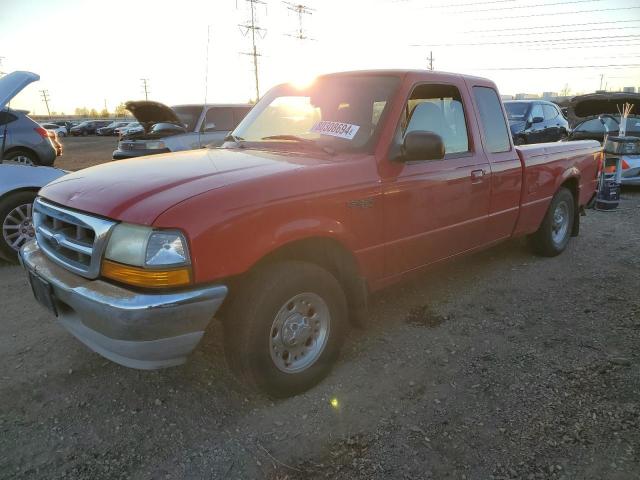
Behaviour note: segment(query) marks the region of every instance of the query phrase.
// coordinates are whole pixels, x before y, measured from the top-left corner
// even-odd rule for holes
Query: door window
[[[204,131],[230,131],[235,127],[232,108],[224,107],[216,107],[208,110],[206,114],[204,129]]]
[[[448,85],[429,85],[421,85],[415,88],[406,106],[403,124],[403,134],[418,130],[434,132],[442,138],[445,148],[445,155],[469,152],[468,134],[462,101],[459,91],[456,87]]]
[[[499,98],[495,90],[487,87],[473,87],[473,91],[480,115],[481,124],[487,151],[491,153],[497,153],[506,152],[511,149],[509,137],[509,133]]]
[[[544,118],[546,122],[554,119],[558,116],[558,112],[556,108],[551,105],[543,105]]]
[[[540,118],[544,118],[544,115],[542,107],[540,104],[534,104],[531,111],[531,118],[532,120],[537,117]]]

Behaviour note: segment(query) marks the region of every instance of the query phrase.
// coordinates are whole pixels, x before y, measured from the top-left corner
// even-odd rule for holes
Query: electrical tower
[[[242,52],[242,54],[252,56],[253,60],[255,80],[256,97],[256,101],[258,101],[260,97],[259,88],[259,81],[258,58],[260,55],[257,50],[256,41],[256,34],[262,39],[266,34],[266,30],[257,25],[256,9],[258,4],[267,5],[263,0],[244,0],[249,4],[250,10],[250,20],[245,24],[239,26],[242,33],[245,37],[250,31],[252,43],[252,52]]]
[[[434,52],[430,51],[430,54],[428,58],[429,64],[429,70],[433,71],[434,69],[434,68],[433,64],[435,59],[433,57],[433,53]]]
[[[51,118],[51,114],[49,106],[49,103],[50,99],[48,90],[44,89],[40,91],[41,95],[46,107],[48,114],[49,118]]]
[[[146,101],[148,100],[149,86],[149,79],[147,78],[143,78],[141,79]]]
[[[311,15],[316,10],[314,9],[302,4],[296,4],[286,1],[282,2],[287,5],[287,9],[294,12],[298,15],[298,29],[297,33],[293,35],[286,34],[299,40],[315,40],[305,35],[303,28],[303,15]]]

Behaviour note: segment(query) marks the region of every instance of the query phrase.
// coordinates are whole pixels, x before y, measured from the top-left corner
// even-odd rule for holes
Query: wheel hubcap
[[[35,232],[32,221],[32,204],[24,204],[18,206],[9,212],[3,222],[2,229],[3,237],[5,241],[13,250],[18,251],[22,245],[35,237]]]
[[[282,371],[286,373],[295,373],[305,370],[317,361],[326,346],[330,325],[330,315],[328,305],[321,297],[313,293],[302,293],[291,298],[280,308],[273,321],[269,343],[271,357],[275,365]]]
[[[564,240],[567,234],[569,225],[569,208],[566,202],[560,202],[556,207],[553,214],[552,233],[552,238],[555,244],[561,244]]]
[[[9,161],[16,163],[24,165],[29,165],[29,166],[33,165],[33,164],[32,160],[28,157],[24,155],[19,155],[13,158]]]

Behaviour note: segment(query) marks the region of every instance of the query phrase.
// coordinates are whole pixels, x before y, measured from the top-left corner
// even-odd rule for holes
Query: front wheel
[[[27,192],[24,191],[11,194],[0,201],[0,225],[1,229],[0,242],[0,256],[10,261],[16,261],[19,249],[26,243],[35,238],[35,233],[32,221],[32,206],[36,196],[35,192]]]
[[[529,237],[531,245],[535,253],[549,257],[558,255],[564,251],[569,241],[572,231],[574,221],[575,209],[575,204],[573,194],[566,188],[562,187],[553,198],[549,208],[538,230]]]
[[[344,339],[347,322],[347,303],[340,284],[332,274],[317,265],[296,261],[287,261],[263,267],[252,273],[235,296],[224,320],[225,334],[225,351],[229,365],[238,378],[250,386],[276,397],[285,397],[305,391],[319,382],[327,375],[336,359]]]

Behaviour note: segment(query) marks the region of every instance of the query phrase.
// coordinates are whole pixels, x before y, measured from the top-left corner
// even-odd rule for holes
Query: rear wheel
[[[31,166],[37,163],[37,157],[32,153],[27,151],[21,150],[17,150],[4,155],[4,162],[9,163],[14,163]]]
[[[573,194],[567,189],[562,187],[553,198],[549,208],[538,230],[534,234],[530,236],[530,240],[533,250],[537,253],[544,256],[555,256],[563,252],[569,241],[574,221],[575,209],[575,204]]]
[[[336,359],[344,339],[347,322],[347,303],[339,282],[327,271],[317,265],[295,261],[287,261],[263,267],[252,273],[232,302],[224,321],[225,331],[225,351],[229,365],[238,378],[250,386],[276,397],[285,397],[305,391],[319,382],[327,375]]]
[[[0,225],[1,229],[0,242],[0,256],[10,261],[17,261],[18,250],[26,243],[35,238],[35,234],[32,221],[32,208],[33,202],[36,196],[35,192],[17,192],[6,197],[0,201]]]

